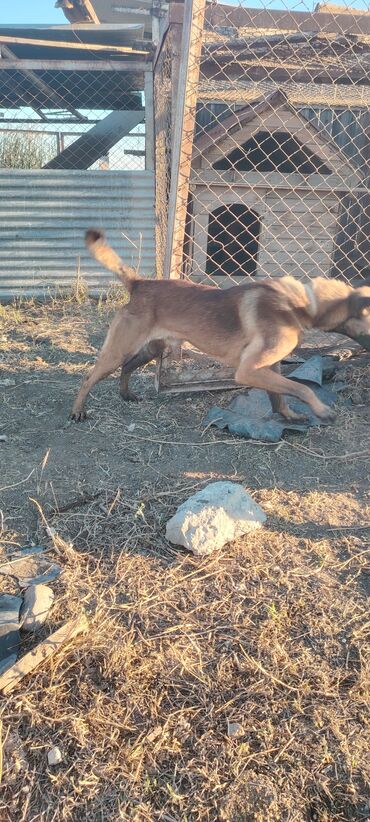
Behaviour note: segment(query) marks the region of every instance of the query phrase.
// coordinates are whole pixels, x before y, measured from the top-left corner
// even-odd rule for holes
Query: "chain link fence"
[[[348,6],[319,8],[313,13],[301,3],[295,12],[288,0],[275,12],[267,4],[256,10],[242,2],[232,6],[213,2],[206,6],[203,0],[186,0],[183,19],[170,15],[169,34],[181,26],[182,46],[176,105],[167,96],[162,98],[161,150],[157,152],[157,180],[161,180],[162,212],[165,204],[168,212],[165,275],[224,286],[248,278],[272,277],[288,274],[304,279],[320,276],[340,276],[351,282],[370,281],[370,137],[370,13]]]
[[[24,71],[6,67],[6,60],[2,61],[0,76],[0,168],[87,170],[141,170],[145,168],[144,81],[142,91],[138,90],[137,76],[131,84],[130,73],[117,70],[104,71],[79,69],[75,62],[74,70],[57,69]],[[87,48],[86,57],[90,56]]]
[[[152,44],[143,38],[143,27],[135,25],[109,26],[79,26],[70,27],[0,26],[0,219],[2,223],[0,257],[0,300],[7,300],[19,295],[43,297],[73,288],[76,281],[85,283],[90,292],[107,290],[113,277],[97,266],[85,249],[84,233],[92,224],[103,227],[113,244],[127,261],[150,277],[155,271],[154,216]]]

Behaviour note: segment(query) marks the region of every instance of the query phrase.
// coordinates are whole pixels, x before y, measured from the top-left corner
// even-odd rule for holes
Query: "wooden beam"
[[[154,136],[154,114],[153,91],[153,71],[150,69],[145,72],[144,88],[145,98],[145,169],[154,171],[155,165]]]
[[[220,186],[227,189],[239,187],[252,190],[263,188],[294,190],[304,190],[314,193],[318,191],[347,191],[355,192],[364,190],[358,177],[354,172],[349,176],[348,171],[348,166],[345,165],[345,178],[333,173],[326,176],[315,173],[306,177],[298,172],[294,173],[282,174],[276,171],[268,173],[256,172],[238,172],[233,169],[229,171],[203,170],[192,172],[190,182],[191,186],[202,186],[207,189]]]
[[[95,10],[91,1],[92,0],[83,0],[83,4],[93,23],[98,24],[100,23],[100,20]]]
[[[124,154],[127,155],[134,157],[144,157],[147,155],[146,154],[145,150],[133,149],[124,149]]]
[[[171,128],[172,132],[171,137],[171,151],[173,154],[175,135],[174,125],[176,121],[176,115],[178,103],[179,84],[182,47],[182,25],[171,26],[171,49],[172,53],[171,68]]]
[[[184,2],[169,2],[168,23],[171,24],[178,24],[182,25],[183,20],[184,16]]]
[[[205,8],[205,0],[185,0],[177,101],[176,117],[173,129],[173,151],[168,212],[168,223],[164,273],[165,278],[178,278],[181,274],[182,259],[192,153],[200,64]]]
[[[154,131],[156,174],[155,204],[157,217],[156,224],[156,276],[163,278],[164,260],[167,233],[168,211],[168,193],[170,182],[170,159],[172,152],[174,133],[175,112],[177,105],[177,92],[181,47],[182,25],[171,26],[167,24],[162,27],[162,38],[153,62],[154,85],[156,101],[154,107]],[[171,140],[171,152],[169,144]]]
[[[98,60],[55,60],[33,59],[4,60],[0,58],[0,70],[17,70],[28,69],[36,71],[46,71],[61,70],[65,71],[112,72],[134,72],[138,73],[147,71],[150,61],[125,61],[125,59],[114,61],[108,59]]]
[[[0,44],[5,43],[16,45],[33,45],[41,47],[47,47],[67,49],[77,50],[81,51],[85,50],[88,52],[94,51],[99,52],[104,51],[125,54],[139,54],[143,55],[148,54],[147,50],[133,49],[127,46],[107,45],[92,43],[72,42],[41,39],[4,35],[0,35]]]
[[[203,50],[203,59],[211,59],[218,63],[224,63],[236,61],[251,60],[259,61],[268,60],[273,60],[275,65],[282,61],[293,62],[297,65],[307,62],[311,66],[316,62],[319,66],[323,62],[327,65],[341,65],[343,56],[348,56],[349,47],[338,43],[329,36],[294,35],[284,34],[275,36],[266,35],[253,42],[246,39],[242,42],[219,43],[206,45]],[[360,41],[358,46],[351,43],[351,57],[364,60],[370,53],[370,44]],[[348,38],[344,35],[342,39],[348,43]]]
[[[169,31],[170,29],[176,42],[181,42],[181,34],[183,21],[184,5],[182,2],[181,7],[181,16],[178,12],[176,21],[171,21],[171,14],[168,14],[160,29],[158,43],[156,44],[156,48],[153,60],[153,65],[156,66]],[[171,9],[172,4],[170,6]]]
[[[243,385],[237,384],[233,378],[227,379],[219,379],[213,380],[210,375],[212,370],[207,371],[203,380],[196,379],[197,369],[195,369],[193,375],[187,375],[183,382],[179,382],[179,373],[175,374],[173,383],[171,383],[166,371],[164,372],[165,378],[159,381],[157,387],[157,393],[162,394],[175,394],[211,391],[223,391],[228,390],[243,389]]]
[[[209,4],[206,11],[206,22],[209,27],[228,27],[272,30],[297,31],[313,33],[331,33],[365,35],[370,35],[370,14],[315,12],[297,12],[285,10],[280,11],[215,4]],[[175,8],[171,10],[174,17],[178,14],[179,10]],[[177,6],[181,4],[173,4]]]
[[[88,624],[86,616],[83,615],[71,620],[64,625],[40,643],[32,650],[25,654],[0,677],[0,691],[5,694],[10,694],[23,678],[34,670],[43,662],[58,651],[65,644],[87,630]]]
[[[295,32],[345,34],[370,35],[370,14],[342,13],[316,12],[297,12],[285,10],[269,10],[261,8],[247,8],[236,6],[209,3],[206,8],[205,19],[208,28],[245,28],[254,29],[260,33],[264,30],[275,30]],[[169,23],[181,23],[183,11],[183,2],[170,2],[169,7]]]
[[[85,122],[86,118],[81,115],[79,111],[72,106],[66,103],[64,99],[46,83],[32,70],[24,68],[19,68],[20,72],[39,90],[48,97],[51,101],[55,103],[57,108],[70,111],[75,117],[79,121]],[[1,49],[7,58],[17,61],[17,57],[8,46],[2,46]],[[42,119],[47,119],[40,110],[34,109]]]
[[[9,129],[3,127],[10,123],[25,124],[30,124],[31,128],[23,129],[17,129],[18,132],[25,133],[40,133],[40,131],[32,128],[32,126],[41,122],[39,120],[28,118],[8,117],[0,120],[0,133],[9,131]],[[76,118],[68,117],[63,118],[55,116],[47,116],[44,121],[50,124],[54,124],[63,125],[76,124]],[[83,118],[82,123],[92,126],[99,121],[95,119]],[[41,115],[41,112],[37,111],[37,115]]]
[[[42,167],[45,169],[52,169],[85,170],[110,150],[117,142],[130,133],[144,118],[144,111],[130,111],[114,111],[98,122],[88,131],[80,135],[78,139],[68,146]]]
[[[185,343],[180,356],[167,362],[166,367],[162,369],[157,385],[158,393],[178,393],[208,390],[222,390],[242,388],[240,384],[236,384],[234,377],[235,369],[215,362],[212,358],[193,348]],[[228,281],[228,286],[237,284],[229,276],[221,278]],[[248,279],[244,276],[239,279],[239,283],[245,283]],[[197,278],[192,276],[190,281],[195,282]],[[216,285],[214,280],[211,285]]]
[[[287,68],[286,63],[282,65],[264,64],[259,61],[254,65],[249,64],[245,61],[239,63],[235,61],[223,69],[217,66],[216,61],[202,63],[202,79],[212,80],[214,83],[227,80],[231,83],[233,79],[248,79],[253,81],[270,80],[279,85],[286,82],[302,83],[306,84],[311,83],[329,85],[335,83],[342,86],[350,85],[365,86],[370,86],[370,74],[365,68],[357,67],[345,72],[343,68],[321,67],[308,69],[301,66]]]
[[[297,55],[292,53],[281,58],[277,55],[274,55],[272,50],[264,55],[258,56],[251,50],[245,49],[242,55],[236,53],[213,55],[206,60],[201,62],[212,65],[218,68],[230,65],[235,65],[243,67],[248,66],[260,66],[275,69],[279,67],[283,63],[284,68],[290,72],[304,69],[309,72],[321,73],[330,72],[337,72],[339,78],[348,76],[365,75],[369,72],[366,65],[361,63],[347,68],[342,66],[340,56],[334,55],[329,58],[325,57],[321,58],[319,52],[313,57],[307,58],[297,59]]]

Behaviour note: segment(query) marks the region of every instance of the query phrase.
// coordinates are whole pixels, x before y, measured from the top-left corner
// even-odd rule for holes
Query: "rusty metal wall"
[[[85,253],[84,232],[90,226],[104,228],[110,241],[126,261],[146,275],[155,275],[154,206],[154,174],[149,171],[95,171],[14,170],[0,169],[0,301],[19,296],[45,296],[48,292],[71,287],[79,270],[91,290],[104,289],[114,280],[114,275],[104,270]]]

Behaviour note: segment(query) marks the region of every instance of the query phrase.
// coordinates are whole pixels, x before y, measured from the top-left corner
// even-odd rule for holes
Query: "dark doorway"
[[[298,139],[286,132],[278,132],[270,133],[266,131],[260,131],[241,146],[236,148],[227,156],[220,159],[214,164],[214,168],[218,170],[234,169],[241,172],[252,171],[259,171],[263,173],[276,171],[285,174],[298,172],[305,175],[319,173],[323,175],[331,173],[330,169],[306,146],[301,144]]]
[[[226,275],[233,276],[247,275],[252,276],[256,273],[260,227],[260,220],[258,214],[244,205],[239,203],[217,208],[210,216],[208,232],[206,273],[213,277]]]

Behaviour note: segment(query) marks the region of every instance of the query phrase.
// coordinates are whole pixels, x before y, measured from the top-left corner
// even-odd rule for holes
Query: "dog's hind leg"
[[[117,314],[112,323],[97,361],[89,375],[84,379],[72,408],[70,418],[77,422],[86,419],[85,404],[88,394],[95,385],[118,369],[124,361],[129,361],[143,344],[146,336],[144,321],[130,314],[125,307]]]
[[[271,328],[264,336],[260,336],[244,349],[235,376],[236,382],[248,386],[266,390],[269,394],[288,395],[296,397],[310,406],[315,415],[324,420],[332,420],[336,417],[332,409],[321,402],[312,390],[306,386],[292,381],[273,370],[274,366],[294,350],[298,341],[298,333],[295,329],[287,328],[279,329],[274,334]],[[274,339],[274,344],[266,345],[265,339]]]
[[[120,379],[120,393],[122,398],[126,401],[138,401],[139,399],[129,388],[129,381],[132,373],[140,367],[145,365],[162,354],[166,345],[165,340],[152,340],[141,348],[136,355],[124,363],[122,367]]]

